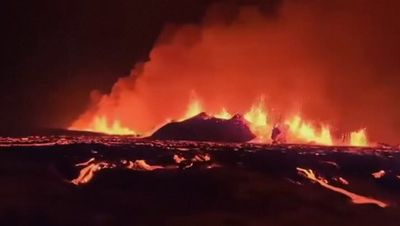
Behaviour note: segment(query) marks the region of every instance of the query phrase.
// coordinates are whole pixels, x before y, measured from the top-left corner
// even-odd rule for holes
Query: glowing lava
[[[107,163],[108,162],[100,162],[96,163],[91,163],[89,164],[80,171],[79,176],[70,182],[74,184],[77,185],[88,183],[93,178],[95,173],[103,169],[112,168],[116,167],[115,166],[115,165]]]
[[[321,145],[343,145],[343,142],[336,142],[340,139],[334,139],[329,126],[320,124],[315,124],[305,120],[299,114],[292,117],[286,118],[281,125],[277,124],[285,136],[285,140],[290,143],[311,143]],[[270,142],[271,131],[275,123],[270,122],[269,114],[265,106],[264,97],[260,96],[251,106],[248,111],[243,114],[244,118],[247,122],[250,129],[257,137],[253,141],[262,142]],[[79,129],[87,131],[99,132],[107,134],[118,135],[131,135],[136,134],[131,128],[123,126],[119,120],[115,120],[111,123],[104,115],[96,115],[87,127],[73,127],[69,129]],[[206,111],[201,102],[197,97],[192,97],[184,114],[180,117],[178,121],[182,121],[197,115],[202,112]],[[350,133],[350,140],[344,145],[357,146],[368,146],[368,143],[365,129],[361,129],[361,130]],[[228,112],[227,108],[221,107],[221,111],[211,116],[222,119],[228,119],[232,118],[232,114]],[[151,131],[140,131],[144,134],[150,135]],[[153,125],[156,127],[160,127],[162,125]]]
[[[353,146],[368,146],[368,142],[366,134],[366,129],[361,129],[361,130],[353,132],[350,133],[350,145]]]
[[[123,126],[119,120],[114,120],[110,125],[109,122],[105,116],[95,116],[92,122],[89,127],[90,128],[83,129],[84,131],[97,132],[112,135],[134,135],[135,133],[134,131],[130,129]],[[69,128],[72,129],[77,129],[75,128]]]
[[[331,134],[329,127],[323,125],[319,131],[310,123],[305,122],[300,116],[296,116],[291,119],[286,121],[287,126],[288,124],[290,135],[293,137],[298,140],[308,142],[312,142],[317,144],[328,145],[333,145]]]
[[[192,117],[202,112],[203,112],[203,108],[199,100],[197,99],[192,99],[191,103],[189,105],[185,115],[183,119],[187,119]]]
[[[165,168],[163,166],[151,165],[147,164],[145,160],[137,160],[133,161],[127,160],[123,160],[118,164],[105,161],[97,161],[93,158],[85,162],[76,164],[76,166],[85,166],[80,171],[79,176],[70,182],[77,185],[85,184],[91,181],[97,172],[106,169],[110,169],[118,167],[132,170],[141,171],[151,171]]]
[[[385,176],[386,172],[383,170],[382,170],[372,173],[372,176],[376,179],[383,178],[381,177]]]
[[[323,187],[324,187],[335,192],[342,194],[350,198],[353,203],[356,204],[374,204],[380,207],[384,208],[388,206],[389,205],[381,201],[371,198],[359,195],[346,190],[342,188],[336,187],[328,184],[328,182],[325,178],[319,177],[317,177],[311,169],[307,169],[297,168],[297,171],[303,176],[309,179],[314,182],[316,182]]]
[[[250,128],[252,131],[257,137],[256,139],[260,141],[266,141],[270,132],[271,128],[268,124],[267,117],[267,113],[265,109],[264,98],[261,96],[256,103],[252,105],[251,109],[246,113],[245,112],[244,117],[249,123]]]
[[[228,119],[232,118],[232,116],[225,108],[221,108],[223,109],[218,113],[215,115],[214,116],[214,117],[222,119]]]

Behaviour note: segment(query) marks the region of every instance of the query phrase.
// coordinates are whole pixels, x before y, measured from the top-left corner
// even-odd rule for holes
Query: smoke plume
[[[219,112],[223,106],[232,113],[246,112],[257,97],[264,94],[266,106],[276,120],[290,114],[299,113],[307,119],[328,124],[336,131],[344,132],[365,127],[373,140],[399,142],[396,136],[400,131],[400,125],[397,87],[400,83],[399,75],[400,45],[400,26],[397,21],[399,5],[396,1],[334,1],[300,0],[298,1],[285,1],[274,15],[267,14],[254,6],[249,6],[237,8],[218,6],[211,7],[205,16],[202,24],[167,25],[150,53],[149,61],[135,65],[130,75],[119,79],[113,86],[111,93],[107,94],[92,93],[93,100],[88,109],[73,123],[74,127],[83,128],[92,122],[94,115],[106,116],[110,121],[118,119],[125,126],[138,132],[146,132],[163,123],[167,119],[177,119],[183,115],[190,100],[195,94],[209,113]]]

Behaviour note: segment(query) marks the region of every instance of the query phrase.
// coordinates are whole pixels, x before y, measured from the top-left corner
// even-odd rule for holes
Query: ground
[[[368,148],[326,147],[306,145],[269,145],[242,143],[178,142],[174,141],[154,141],[123,137],[38,137],[26,139],[2,139],[0,143],[0,198],[0,225],[108,225],[228,225],[377,225],[381,223],[397,226],[400,221],[399,209],[400,187],[400,151],[389,148]],[[374,204],[354,204],[348,196],[329,190],[301,174],[297,168],[310,169],[320,178],[324,178],[328,184],[365,197],[376,199],[388,205],[385,209]],[[72,183],[86,166],[101,162],[113,167],[97,170],[87,183]],[[137,160],[145,160],[145,165],[127,166]],[[379,178],[375,178],[372,174],[381,170],[386,172]],[[92,159],[85,165],[75,165]]]

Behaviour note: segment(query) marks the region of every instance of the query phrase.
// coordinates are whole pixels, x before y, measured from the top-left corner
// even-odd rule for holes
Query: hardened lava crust
[[[278,145],[250,143],[229,143],[155,140],[124,136],[83,135],[79,136],[41,136],[0,139],[0,174],[2,178],[0,212],[0,225],[376,225],[384,221],[386,225],[398,225],[400,218],[398,205],[400,198],[400,153],[397,147],[380,146],[363,148],[290,144]]]

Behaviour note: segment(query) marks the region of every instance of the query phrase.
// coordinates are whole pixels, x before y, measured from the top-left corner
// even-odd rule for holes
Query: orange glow
[[[306,1],[311,7],[304,7],[304,2],[284,1],[279,11],[279,16],[276,20],[266,16],[256,7],[240,7],[234,17],[230,18],[228,23],[218,14],[219,10],[214,8],[207,13],[203,23],[166,26],[155,43],[144,62],[136,62],[130,73],[119,78],[108,93],[91,92],[91,101],[87,109],[73,123],[74,128],[112,133],[113,120],[118,120],[119,126],[145,135],[164,124],[167,118],[176,120],[185,119],[204,111],[221,118],[227,119],[230,114],[243,114],[250,123],[251,129],[258,135],[257,139],[268,143],[270,130],[280,116],[292,116],[294,110],[303,109],[300,122],[292,122],[292,118],[282,118],[280,123],[289,120],[292,128],[287,134],[291,136],[287,141],[305,143],[367,145],[367,142],[350,142],[350,133],[345,143],[333,136],[337,131],[350,132],[346,129],[358,126],[357,121],[364,122],[370,131],[380,131],[373,134],[373,139],[397,139],[393,132],[396,128],[393,119],[397,119],[397,112],[392,110],[394,104],[390,104],[391,92],[382,92],[376,84],[376,79],[363,74],[373,75],[379,71],[375,69],[376,64],[368,64],[359,59],[367,60],[364,51],[375,53],[376,47],[371,44],[371,37],[360,34],[370,33],[363,16],[347,12],[331,12],[340,14],[321,18],[324,7],[313,6],[319,1]],[[253,101],[259,94],[265,94],[268,99],[266,111],[263,106],[255,105],[247,112]],[[109,124],[99,129],[92,125],[95,117],[106,117]],[[201,101],[192,101],[189,111],[185,114],[188,96],[194,89]],[[336,36],[327,36],[318,31],[330,28]],[[382,106],[382,114],[374,114],[377,106]],[[337,24],[342,16],[351,22]],[[349,40],[348,32],[361,35]],[[371,96],[360,95],[370,90]],[[332,122],[321,127],[320,122]],[[307,23],[311,19],[317,23]],[[359,52],[354,46],[361,47]]]
[[[384,208],[388,206],[389,205],[381,201],[371,198],[359,195],[346,190],[342,188],[337,187],[330,185],[326,179],[321,177],[317,177],[313,171],[313,170],[309,169],[297,168],[297,171],[303,176],[309,179],[314,182],[316,182],[323,187],[324,187],[335,192],[342,194],[350,198],[353,203],[356,204],[374,204],[380,207]]]
[[[246,113],[244,114],[244,118],[249,122],[249,126],[253,133],[257,136],[257,140],[262,141],[266,141],[270,132],[270,127],[268,124],[267,117],[268,115],[266,109],[265,111],[264,98],[261,96],[256,103],[252,105],[251,109]]]
[[[192,117],[202,112],[203,112],[203,108],[199,100],[197,99],[193,99],[190,103],[186,112],[185,115],[184,119],[187,119]]]
[[[103,169],[109,168],[113,168],[116,166],[115,165],[107,163],[108,162],[101,162],[97,163],[91,163],[85,167],[80,171],[79,176],[71,181],[72,184],[78,185],[87,183],[91,180],[92,180],[96,172],[97,172]]]
[[[315,125],[305,120],[300,115],[296,115],[283,121],[286,127],[282,128],[287,137],[286,140],[291,143],[313,143],[321,145],[329,145],[342,144],[344,143],[334,142],[339,139],[334,140],[331,134],[330,127],[325,125]],[[248,111],[243,114],[251,130],[256,136],[254,141],[261,142],[270,142],[270,137],[273,123],[269,122],[268,119],[269,114],[265,106],[264,100],[263,96],[260,96],[255,103],[253,103]],[[83,130],[115,135],[130,135],[135,133],[132,129],[121,125],[120,120],[114,120],[113,123],[109,124],[109,120],[104,116],[95,116],[89,128]],[[191,98],[184,116],[179,118],[179,121],[185,120],[206,111],[198,98]],[[367,138],[365,129],[361,129],[361,130],[350,133],[350,140],[347,145],[354,146],[368,146]],[[226,108],[222,107],[221,111],[211,116],[222,119],[230,119],[233,115],[227,111]],[[143,134],[150,135],[154,129],[150,131],[143,131]],[[158,125],[154,125],[155,128],[163,125],[162,123]],[[164,123],[171,121],[172,120],[164,120]],[[78,129],[81,127],[74,127],[71,129]]]
[[[286,121],[287,126],[288,124],[290,135],[293,136],[295,140],[296,139],[307,142],[313,142],[317,144],[326,145],[333,145],[331,134],[329,127],[323,125],[319,131],[311,124],[304,121],[299,115],[295,116],[291,119]]]
[[[102,170],[115,168],[118,166],[115,164],[104,161],[96,162],[93,158],[83,163],[79,163],[75,165],[78,166],[85,166],[85,167],[81,169],[78,177],[70,181],[74,184],[79,185],[86,184],[92,180],[96,173]],[[155,165],[150,165],[144,160],[137,160],[133,161],[127,160],[123,160],[121,161],[122,165],[118,167],[120,167],[133,170],[142,171],[151,171],[161,169],[165,168],[163,166]]]
[[[98,132],[113,135],[132,135],[136,133],[128,128],[122,126],[120,121],[118,120],[114,120],[110,125],[108,122],[107,118],[104,116],[96,116],[93,121],[89,128],[85,129],[87,131]]]
[[[126,168],[135,170],[150,171],[151,171],[164,168],[164,167],[157,165],[150,165],[144,160],[136,160],[134,161],[124,161],[127,165],[126,164]]]
[[[232,118],[232,116],[225,108],[221,108],[223,109],[218,113],[215,115],[214,116],[214,117],[222,119],[228,119]]]
[[[383,178],[381,177],[385,176],[386,172],[383,170],[382,170],[372,173],[372,176],[376,179]]]
[[[350,133],[350,145],[353,146],[368,146],[368,142],[366,134],[366,129],[361,129],[361,130],[353,132]]]

